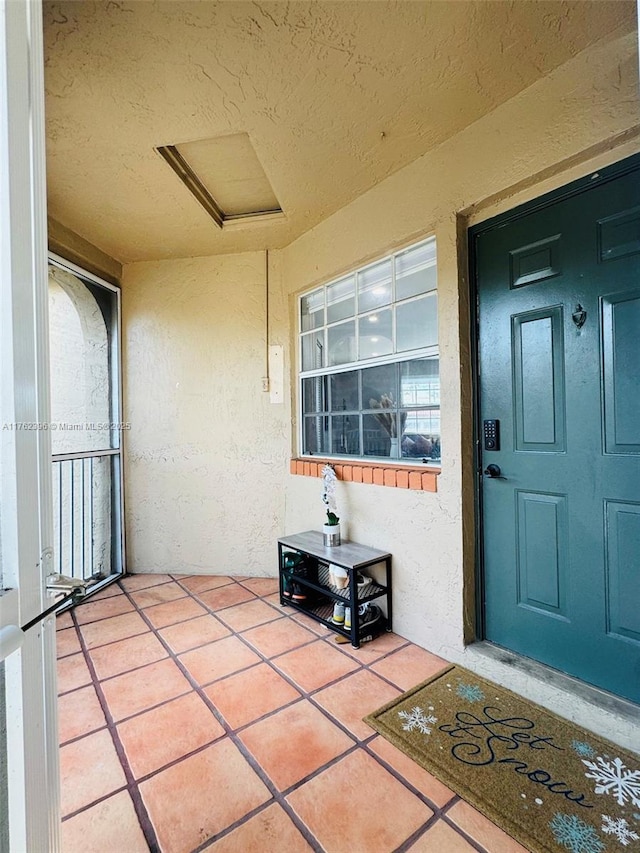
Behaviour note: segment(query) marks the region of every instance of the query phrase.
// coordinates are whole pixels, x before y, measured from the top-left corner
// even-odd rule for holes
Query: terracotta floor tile
[[[115,677],[101,683],[113,719],[118,721],[190,691],[192,687],[174,662],[170,660],[163,660]]]
[[[56,617],[56,630],[59,631],[69,628],[73,627],[74,624],[70,612],[66,611]]]
[[[293,649],[317,639],[316,635],[292,619],[281,618],[267,624],[254,628],[243,633],[243,638],[249,642],[260,652],[267,657],[272,657]]]
[[[304,690],[309,692],[324,686],[338,678],[358,668],[359,664],[347,656],[323,642],[317,641],[311,644],[287,653],[274,659],[273,664],[292,679]]]
[[[387,853],[395,849],[432,816],[431,810],[369,756],[359,750],[344,758],[287,796],[287,800],[318,840],[326,853],[342,853],[350,850],[371,853]]]
[[[91,683],[92,678],[82,653],[68,656],[59,660],[57,666],[57,675],[58,695],[85,685]]]
[[[363,716],[372,712],[397,696],[401,692],[370,672],[362,670],[313,695],[315,700],[359,739],[365,739],[373,735],[373,730],[362,720]]]
[[[58,720],[59,742],[63,743],[106,726],[106,720],[93,685],[88,685],[58,698]]]
[[[130,670],[168,657],[168,653],[153,633],[149,632],[89,650],[89,654],[97,674],[98,679],[103,680],[121,674]]]
[[[368,748],[393,768],[412,785],[438,807],[442,807],[456,795],[434,776],[425,770],[416,762],[381,736],[378,736],[368,744]]]
[[[231,741],[226,738],[202,751],[162,771],[140,784],[140,790],[154,827],[163,853],[187,853],[202,844],[249,812],[271,798],[269,791]]]
[[[185,653],[180,656],[180,660],[192,676],[201,686],[223,677],[260,662],[260,658],[253,652],[238,638],[231,636]]]
[[[158,632],[176,654],[192,649],[229,635],[229,629],[213,616],[207,614],[163,629]]]
[[[137,612],[133,612],[81,626],[81,630],[85,643],[89,649],[136,635],[141,634],[149,630],[141,616]]]
[[[218,841],[204,849],[210,853],[274,853],[279,850],[283,853],[306,853],[312,849],[280,805],[274,803]]]
[[[104,599],[95,601],[91,599],[86,602],[79,605],[75,608],[76,621],[80,624],[84,624],[106,618],[123,614],[134,610],[133,604],[123,595],[121,596],[111,596]]]
[[[357,649],[353,648],[351,643],[340,644],[340,649],[345,653],[350,655],[364,665],[370,664],[378,660],[384,656],[407,644],[407,640],[393,633],[384,632],[372,641],[363,644]],[[327,642],[334,642],[333,637],[326,638]]]
[[[279,592],[279,583],[277,578],[250,578],[241,582],[242,584],[259,596],[265,596]]]
[[[391,681],[403,690],[407,690],[425,680],[447,666],[449,666],[448,662],[413,644],[390,655],[377,663],[372,664],[371,669]]]
[[[192,692],[130,719],[118,725],[118,732],[122,742],[132,771],[136,780],[184,756],[222,736],[226,732],[212,712],[196,693]]]
[[[143,609],[159,604],[176,600],[187,595],[184,589],[176,582],[170,582],[144,589],[138,592],[131,593],[131,598],[135,603],[138,608]]]
[[[303,700],[251,726],[238,735],[279,790],[283,791],[354,745],[353,741],[333,724],[307,700]]]
[[[300,611],[295,611],[286,606],[282,608],[283,615],[288,615],[299,624],[312,631],[320,637],[334,636],[335,632],[331,631],[325,624],[318,622]]]
[[[239,584],[233,583],[233,584],[219,587],[219,588],[203,592],[197,594],[199,599],[208,607],[212,610],[216,611],[246,601],[254,599],[256,595]]]
[[[280,615],[275,608],[258,599],[253,600],[231,607],[227,608],[220,612],[219,618],[231,627],[235,632],[241,632],[247,629],[278,619]]]
[[[130,574],[124,577],[120,582],[123,588],[129,592],[134,592],[171,581],[171,576],[168,574],[141,573],[137,574]]]
[[[149,607],[145,609],[145,615],[155,628],[161,628],[206,614],[206,610],[191,597],[180,598],[180,599]]]
[[[266,664],[261,664],[216,682],[204,691],[233,729],[237,729],[290,702],[300,698],[300,693]]]
[[[110,734],[106,728],[61,747],[60,753],[61,803],[61,815],[67,815],[125,786],[126,780]]]
[[[125,790],[117,794],[63,822],[61,828],[62,850],[66,853],[107,853],[107,851],[120,851],[128,853],[148,853],[149,849],[139,823],[130,795]]]
[[[467,833],[474,841],[494,853],[527,853],[526,849],[474,808],[464,801],[458,801],[447,813],[448,818]]]
[[[233,579],[227,576],[204,575],[200,576],[196,575],[185,578],[180,581],[182,585],[195,594],[209,590],[215,589],[233,583]]]
[[[60,658],[71,654],[75,654],[81,651],[81,645],[75,628],[69,628],[56,631],[56,641],[57,657]]]
[[[433,813],[396,775],[440,809],[456,795],[361,721],[366,714],[445,667],[448,663],[394,634],[386,633],[358,650],[334,642],[335,634],[303,613],[279,605],[276,578],[243,578],[240,584],[227,576],[130,575],[122,581],[157,631],[152,630],[116,584],[75,609],[94,669],[87,667],[71,612],[57,619],[59,710],[63,814],[85,809],[62,823],[64,853],[143,853],[148,850],[110,734],[90,674],[96,669],[132,771],[137,779],[163,853],[189,853],[202,845],[215,853],[268,853],[277,849],[301,853],[311,847],[281,805],[272,802],[269,791],[215,718],[218,711],[260,766],[278,788],[285,791],[330,762],[336,762],[289,794],[288,802],[326,853],[389,853],[423,827]],[[459,800],[406,850],[418,853],[471,853],[477,845],[493,853],[525,853],[524,848],[470,806]],[[196,693],[164,646],[166,642],[215,706],[216,712]],[[218,836],[254,809],[259,812],[226,835]],[[352,750],[358,738],[367,739],[367,748]],[[199,603],[221,611],[210,616]],[[313,700],[303,699],[299,691],[312,692]]]
[[[407,853],[473,853],[476,849],[444,821],[439,820],[408,849]]]

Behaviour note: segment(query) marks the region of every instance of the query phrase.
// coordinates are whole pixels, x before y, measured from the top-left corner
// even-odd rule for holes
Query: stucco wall
[[[599,156],[600,163],[615,160],[640,148],[637,141],[615,151],[608,150],[633,136],[639,117],[637,47],[635,37],[626,35],[587,51],[356,200],[286,248],[283,253],[283,278],[294,316],[295,293],[419,237],[436,233],[438,250],[439,325],[442,404],[442,468],[437,495],[354,483],[341,483],[337,496],[352,539],[393,552],[394,628],[399,634],[455,660],[473,621],[473,489],[468,309],[466,304],[465,229],[460,227],[459,215],[486,202],[515,197],[525,186],[535,196],[537,179],[545,179],[545,190],[588,172],[588,159]],[[321,517],[317,480],[296,476],[288,476],[285,527],[287,533],[317,525]]]
[[[123,286],[124,363],[126,414],[132,428],[127,436],[125,479],[128,561],[129,570],[250,575],[274,575],[276,567],[275,539],[281,534],[285,507],[284,477],[289,453],[289,403],[272,405],[260,382],[265,374],[265,253],[249,253],[231,256],[133,264],[124,267]],[[270,303],[275,316],[284,317],[277,258],[270,257]],[[282,319],[270,329],[272,344],[282,343]]]
[[[437,494],[341,482],[337,496],[349,537],[393,552],[395,628],[399,634],[453,659],[462,651],[465,621],[469,633],[473,612],[471,422],[469,340],[462,214],[487,204],[538,192],[588,172],[590,164],[613,161],[638,149],[634,128],[638,121],[637,57],[634,36],[624,36],[587,51],[355,201],[279,253],[273,253],[271,342],[284,344],[288,372],[284,405],[272,406],[259,385],[264,371],[264,259],[262,253],[129,265],[124,268],[123,295],[127,419],[131,422],[126,475],[127,523],[130,570],[275,574],[274,543],[278,535],[318,527],[324,517],[318,479],[288,475],[288,457],[296,452],[295,406],[289,403],[295,384],[296,293],[420,237],[435,233],[438,241],[439,312],[442,388],[442,469]]]

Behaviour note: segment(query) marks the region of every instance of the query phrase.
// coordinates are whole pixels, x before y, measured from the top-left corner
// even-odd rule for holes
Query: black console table
[[[346,542],[338,546],[326,547],[323,542],[323,534],[318,531],[309,531],[284,537],[278,539],[278,555],[280,602],[283,606],[292,606],[339,634],[349,637],[354,648],[358,648],[366,630],[366,624],[360,630],[358,609],[360,605],[382,597],[386,598],[387,618],[386,631],[392,631],[391,554],[352,542]],[[291,576],[284,563],[284,551],[292,551],[314,560],[317,570],[311,579],[295,575],[295,582],[314,592],[316,597],[308,604],[285,597],[285,575]],[[358,588],[357,575],[358,571],[383,563],[385,567],[385,583],[378,583],[374,578],[369,585]],[[351,627],[347,628],[333,622],[333,609],[335,602],[340,602],[351,608]],[[348,585],[343,590],[330,583],[330,565],[341,567],[348,572]]]

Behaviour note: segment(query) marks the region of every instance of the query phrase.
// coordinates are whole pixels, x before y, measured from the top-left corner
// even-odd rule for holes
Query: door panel
[[[638,391],[637,378],[640,374],[640,290],[633,292],[625,292],[604,297],[602,301],[603,318],[604,402],[605,449],[607,453],[640,453],[640,395]]]
[[[607,597],[607,631],[640,644],[640,607],[638,607],[638,585],[637,566],[625,558],[627,554],[640,553],[640,504],[605,501],[607,542],[606,565]]]
[[[481,466],[497,463],[504,479],[481,477],[485,636],[490,640],[635,701],[640,701],[640,320],[640,177],[638,170],[619,177],[600,176],[598,184],[544,205],[543,199],[529,212],[479,228],[473,236],[478,298],[479,418],[500,420],[500,450],[482,451]]]
[[[557,452],[564,451],[565,424],[564,417],[563,310],[562,306],[530,312],[512,317],[512,351],[516,449],[523,451],[536,451]]]
[[[517,542],[518,604],[566,619],[567,551],[568,537],[567,496],[525,492],[516,492],[517,502],[516,538]]]

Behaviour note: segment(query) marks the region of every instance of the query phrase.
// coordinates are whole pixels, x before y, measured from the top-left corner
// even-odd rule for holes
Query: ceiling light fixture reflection
[[[368,317],[369,322],[374,323],[378,322],[378,316],[376,315],[372,315]]]

